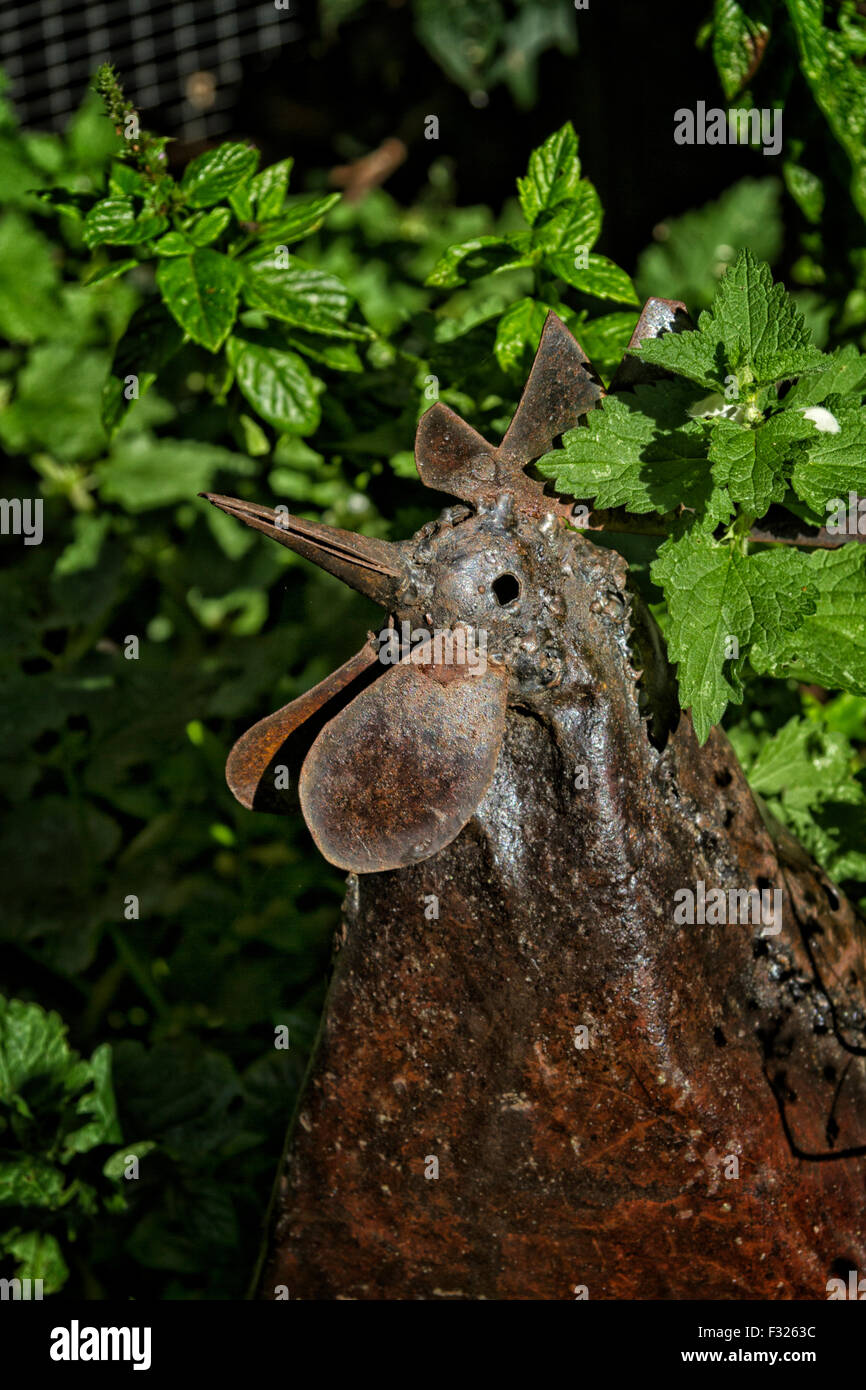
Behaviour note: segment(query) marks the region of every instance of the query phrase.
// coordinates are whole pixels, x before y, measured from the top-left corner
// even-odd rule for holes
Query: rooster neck
[[[810,919],[837,952],[829,978],[854,940],[853,912],[843,899],[829,916],[817,870],[791,861],[772,841],[724,735],[699,748],[685,716],[659,751],[636,729],[617,740],[614,719],[632,700],[624,688],[618,700],[532,713],[511,710],[494,782],[461,835],[430,859],[400,871],[349,878],[344,930],[318,1051],[293,1137],[262,1293],[283,1285],[302,1298],[572,1298],[574,1284],[586,1285],[592,1298],[823,1297],[826,1276],[841,1247],[863,1268],[861,1156],[826,1164],[801,1157],[827,1148],[830,1118],[839,1149],[861,1145],[866,1076],[830,1030],[818,1036],[821,982],[802,944],[801,929]],[[699,880],[728,889],[764,879],[785,889],[784,933],[765,941],[745,926],[676,926],[671,915],[674,891]],[[588,786],[572,785],[577,755],[587,759]]]

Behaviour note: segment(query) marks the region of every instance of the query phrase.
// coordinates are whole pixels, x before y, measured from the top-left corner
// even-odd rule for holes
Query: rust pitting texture
[[[552,824],[544,808],[537,824],[528,813],[519,879],[494,868],[491,850],[516,789],[526,797],[551,756],[550,735],[537,721],[511,716],[503,764],[473,824],[436,857],[401,873],[364,877],[337,966],[320,1052],[305,1107],[310,1125],[295,1132],[262,1293],[281,1284],[299,1298],[571,1298],[582,1284],[593,1298],[823,1298],[833,1262],[842,1256],[863,1265],[863,1159],[806,1162],[793,1153],[772,1091],[772,1068],[798,1069],[795,1100],[787,1104],[787,1124],[822,1151],[835,1088],[824,1072],[847,1067],[851,1122],[863,1114],[863,1062],[846,1056],[833,1035],[816,1036],[808,998],[794,1002],[772,972],[776,943],[756,957],[753,937],[744,927],[676,928],[652,915],[618,919],[610,912],[611,891],[546,879]],[[651,805],[640,888],[661,904],[694,868],[696,830],[657,801]],[[743,861],[767,866],[766,831],[731,759],[740,813],[733,841],[738,869],[732,875],[719,855],[703,858],[708,882],[740,884]],[[578,817],[573,815],[553,831],[564,862],[580,863]],[[786,1019],[777,1054],[761,1036],[769,1021]],[[791,918],[779,947],[804,964]],[[440,921],[424,921],[423,900],[440,893]],[[591,1045],[576,1049],[574,1027],[589,1024]],[[426,1156],[439,1156],[439,1179],[424,1178]],[[739,1179],[725,1178],[725,1162],[733,1153],[741,1164]],[[685,753],[700,756],[690,735]]]
[[[519,409],[498,449],[440,405],[420,421],[416,456],[423,481],[462,500],[406,543],[372,541],[220,497],[212,501],[380,600],[394,622],[487,634],[487,666],[482,673],[408,661],[381,667],[374,638],[332,678],[245,734],[229,762],[229,782],[244,804],[257,805],[275,757],[298,757],[302,808],[316,842],[331,861],[350,870],[341,941],[316,1053],[280,1177],[259,1294],[304,1299],[572,1299],[584,1288],[591,1298],[822,1299],[837,1260],[866,1268],[862,937],[853,909],[788,836],[764,820],[723,733],[715,730],[703,750],[676,704],[673,678],[654,623],[630,587],[625,561],[568,526],[569,505],[552,500],[524,469],[597,402],[603,390],[574,340],[552,315]],[[701,881],[709,888],[782,890],[782,932],[763,936],[760,926],[675,924],[675,892]],[[688,329],[682,305],[651,300],[634,336]],[[638,359],[628,358],[612,389],[626,389],[642,376]]]

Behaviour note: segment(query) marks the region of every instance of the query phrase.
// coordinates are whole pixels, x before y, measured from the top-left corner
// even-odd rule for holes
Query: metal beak
[[[277,541],[335,576],[351,587],[388,609],[393,607],[399,586],[405,575],[401,546],[379,539],[364,536],[335,527],[290,515],[284,511],[214,493],[200,493],[202,497],[224,512]]]

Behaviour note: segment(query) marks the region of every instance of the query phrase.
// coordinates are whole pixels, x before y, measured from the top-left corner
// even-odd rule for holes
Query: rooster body
[[[409,541],[389,546],[305,522],[282,536],[264,509],[222,498],[215,502],[329,568],[387,606],[393,628],[485,636],[486,665],[474,671],[406,656],[383,674],[373,643],[309,695],[258,724],[232,751],[228,781],[247,806],[312,713],[314,738],[300,773],[301,807],[325,856],[350,871],[342,932],[322,1028],[276,1190],[261,1296],[312,1299],[826,1298],[829,1279],[866,1266],[864,1006],[858,923],[853,908],[781,828],[766,822],[720,729],[700,748],[687,714],[680,714],[664,646],[619,554],[594,544],[523,469],[598,401],[602,389],[577,344],[551,315],[520,408],[498,450],[439,405],[422,418],[415,452],[423,482],[461,500]],[[675,908],[683,893],[711,893],[729,912],[689,922]],[[635,336],[673,330],[681,306],[650,302]],[[772,918],[737,913],[750,892],[781,905]]]

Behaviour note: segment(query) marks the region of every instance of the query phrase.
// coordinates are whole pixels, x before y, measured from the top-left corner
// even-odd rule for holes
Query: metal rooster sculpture
[[[232,749],[226,775],[236,797],[248,808],[265,803],[276,766],[300,762],[300,805],[320,852],[350,873],[340,948],[321,1031],[278,1185],[261,1296],[311,1299],[826,1298],[828,1278],[866,1267],[866,1030],[858,923],[851,905],[780,827],[766,824],[722,731],[699,748],[653,621],[630,586],[626,561],[569,524],[571,509],[524,471],[599,401],[604,389],[575,339],[551,313],[521,403],[498,449],[440,403],[420,419],[415,456],[423,484],[460,500],[408,541],[388,544],[214,494],[210,501],[373,597],[388,612],[401,659],[383,665],[376,639],[316,688],[254,726]],[[781,892],[776,926],[676,924],[675,892],[698,887]],[[690,327],[681,304],[649,300],[632,340]],[[484,636],[486,661],[448,661],[451,648],[406,644],[405,633],[444,632],[470,652]],[[627,355],[610,388],[625,391],[650,371]]]

